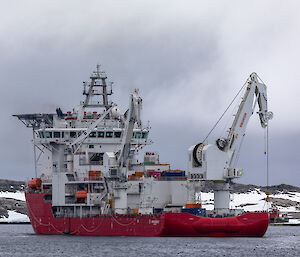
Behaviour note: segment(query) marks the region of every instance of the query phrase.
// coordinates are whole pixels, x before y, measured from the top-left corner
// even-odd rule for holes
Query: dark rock
[[[298,206],[299,206],[300,202],[287,199],[278,198],[272,197],[270,197],[270,201],[277,206],[285,207]]]
[[[258,186],[250,184],[231,183],[231,192],[234,193],[248,193],[250,192],[259,190],[263,192],[266,192],[267,188],[266,186]],[[274,194],[273,195],[285,193],[290,194],[294,192],[300,192],[300,188],[296,186],[289,185],[283,184],[279,184],[281,185],[273,185],[268,187],[270,194]],[[213,182],[211,181],[204,181],[203,184],[202,192],[212,192],[213,190]]]
[[[15,211],[19,213],[27,215],[27,210],[26,203],[25,201],[8,198],[2,198],[1,196],[0,201],[0,217],[1,215],[5,216],[8,215],[7,212],[8,210],[12,211]],[[5,212],[4,210],[6,210],[6,214]],[[1,211],[2,208],[2,213]]]
[[[8,213],[7,209],[3,207],[0,205],[0,218],[6,217],[7,219],[9,215],[8,214]]]
[[[7,192],[5,191],[11,192],[24,191],[25,186],[25,182],[23,181],[16,181],[12,180],[0,179],[0,192],[2,191]]]

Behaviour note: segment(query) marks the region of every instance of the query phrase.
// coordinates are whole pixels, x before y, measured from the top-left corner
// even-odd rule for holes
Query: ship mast
[[[93,71],[93,72],[90,77],[91,81],[88,85],[87,82],[83,82],[84,89],[83,90],[83,95],[86,95],[85,99],[83,103],[83,107],[88,107],[97,108],[101,107],[106,109],[107,110],[112,107],[112,103],[109,103],[108,98],[108,96],[113,94],[112,90],[112,86],[113,82],[106,82],[107,78],[107,76],[105,72],[104,71],[100,71],[100,66],[99,63],[96,67],[96,71]],[[92,101],[94,96],[102,96],[102,102],[98,101]],[[108,87],[109,85],[109,89],[108,91]]]

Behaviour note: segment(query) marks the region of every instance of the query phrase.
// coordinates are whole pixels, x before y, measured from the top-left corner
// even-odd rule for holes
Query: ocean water
[[[152,256],[156,257],[165,256],[226,256],[282,256],[286,257],[291,256],[300,256],[300,227],[270,227],[263,238],[185,238],[181,237],[169,238],[124,237],[105,237],[83,236],[57,235],[35,235],[30,225],[0,225],[0,257],[40,257],[77,256],[96,257],[105,256],[109,257],[120,256],[130,256],[134,257],[147,256]]]

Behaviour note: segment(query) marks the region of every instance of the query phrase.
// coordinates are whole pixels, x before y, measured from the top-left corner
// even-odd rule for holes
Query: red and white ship
[[[27,127],[33,128],[33,138],[36,177],[29,181],[26,192],[26,199],[29,217],[35,232],[39,234],[61,234],[84,235],[123,236],[216,236],[224,237],[243,236],[263,237],[268,227],[270,215],[266,212],[245,213],[240,209],[230,209],[230,183],[232,179],[240,177],[242,172],[234,167],[245,130],[256,103],[259,105],[259,115],[262,127],[266,127],[273,114],[267,111],[266,86],[259,81],[255,72],[249,77],[244,96],[227,137],[218,139],[213,145],[204,142],[191,147],[188,153],[188,171],[172,170],[169,164],[160,164],[158,153],[146,152],[142,163],[138,162],[137,155],[146,145],[152,143],[148,137],[150,125],[144,126],[141,118],[142,100],[137,90],[130,94],[128,110],[122,115],[116,105],[108,99],[112,93],[112,83],[108,83],[106,74],[97,68],[90,77],[91,81],[83,83],[84,101],[71,112],[64,113],[59,107],[53,114],[15,114]],[[205,180],[214,181],[214,211],[209,214],[202,207],[198,198],[202,185]]]

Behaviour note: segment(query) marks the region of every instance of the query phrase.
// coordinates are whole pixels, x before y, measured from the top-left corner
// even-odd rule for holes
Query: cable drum
[[[196,145],[195,146],[193,150],[193,159],[196,167],[202,166],[202,151],[205,145],[208,145],[205,143],[200,143]]]

